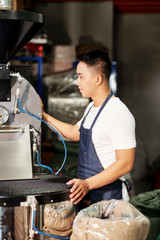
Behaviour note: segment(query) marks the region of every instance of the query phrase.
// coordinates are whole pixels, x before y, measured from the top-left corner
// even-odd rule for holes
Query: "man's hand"
[[[86,180],[77,179],[73,179],[71,180],[66,183],[68,185],[72,185],[73,183],[73,186],[70,191],[72,193],[69,196],[72,203],[76,204],[87,194],[90,189],[89,190],[89,185],[86,178]]]

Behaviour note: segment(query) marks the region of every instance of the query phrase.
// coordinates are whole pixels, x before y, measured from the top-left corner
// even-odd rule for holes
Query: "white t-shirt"
[[[112,97],[102,111],[99,116],[92,130],[92,141],[99,159],[104,169],[105,169],[114,162],[116,161],[115,150],[124,149],[128,149],[136,147],[135,130],[135,120],[133,116],[129,110],[123,102],[117,97]],[[84,115],[85,116],[90,108],[91,109],[85,120],[84,124],[84,128],[89,129],[100,108],[101,107],[94,107],[92,101],[86,109]],[[79,128],[84,117],[77,123]]]

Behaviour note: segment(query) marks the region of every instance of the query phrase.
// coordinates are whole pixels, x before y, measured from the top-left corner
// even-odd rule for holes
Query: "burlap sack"
[[[71,229],[64,231],[66,230],[62,231],[58,231],[54,229],[50,228],[44,227],[44,229],[43,229],[45,233],[49,234],[49,235],[64,236],[70,236],[72,232],[72,228],[69,228]],[[58,238],[50,237],[46,236],[45,239],[48,240],[55,240]]]
[[[50,204],[46,204],[44,210],[44,225],[43,229],[49,234],[51,234],[61,236],[70,236],[72,232],[72,228],[73,222],[75,218],[76,214],[76,210],[74,204],[73,204],[69,201],[63,201],[65,202],[61,202]]]
[[[74,221],[73,227],[73,231],[71,236],[71,240],[100,240],[98,239],[105,240],[116,240],[114,239],[123,240],[145,240],[148,234],[150,225],[149,220],[131,204],[125,201],[121,200],[111,200],[109,201],[104,201],[91,205],[91,206],[80,211]]]

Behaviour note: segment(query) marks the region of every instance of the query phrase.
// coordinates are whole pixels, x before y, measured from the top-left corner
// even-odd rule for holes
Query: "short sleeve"
[[[77,123],[78,127],[80,128],[83,118],[83,116]]]
[[[122,149],[127,149],[136,147],[136,143],[135,128],[135,120],[133,116],[130,112],[122,110],[118,112],[113,116],[112,123],[110,130],[110,136],[115,150]]]

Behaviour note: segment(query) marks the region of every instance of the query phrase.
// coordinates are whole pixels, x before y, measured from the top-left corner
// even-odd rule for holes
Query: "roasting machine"
[[[38,235],[34,228],[33,213],[40,205],[49,203],[60,202],[68,199],[69,190],[66,184],[68,178],[63,176],[48,174],[43,174],[42,168],[40,164],[41,148],[41,105],[39,97],[32,85],[18,72],[11,70],[10,61],[40,30],[44,25],[44,16],[39,13],[9,10],[0,10],[0,240],[13,240],[42,239]],[[41,227],[41,211],[37,215],[36,224]],[[39,118],[33,117],[33,114]]]

